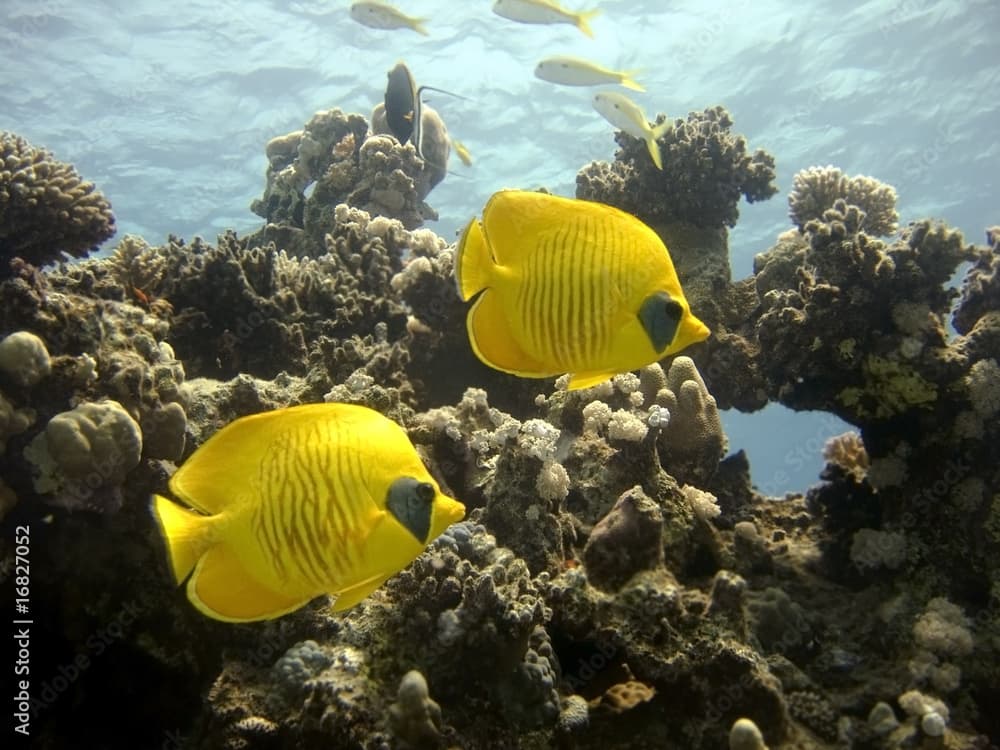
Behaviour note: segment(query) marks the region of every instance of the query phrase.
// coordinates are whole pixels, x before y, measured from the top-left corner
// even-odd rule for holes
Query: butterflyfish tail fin
[[[211,522],[209,517],[187,509],[160,495],[154,495],[152,505],[153,513],[165,542],[169,561],[175,583],[179,585],[188,577],[199,560],[211,545]]]
[[[596,10],[585,11],[578,13],[576,19],[576,25],[579,30],[590,38],[594,38],[594,34],[588,22],[602,13],[600,9],[594,9]]]
[[[462,233],[455,255],[455,276],[459,295],[463,301],[467,301],[490,284],[490,273],[495,264],[485,240],[480,222],[474,217]]]
[[[426,36],[430,36],[430,35],[426,28],[425,24],[428,19],[424,18],[412,18],[410,24],[410,28],[420,34]]]

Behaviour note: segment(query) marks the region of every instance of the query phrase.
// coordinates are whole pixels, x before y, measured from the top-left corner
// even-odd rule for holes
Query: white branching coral
[[[647,424],[640,418],[634,414],[625,410],[617,410],[612,414],[608,423],[608,439],[613,440],[631,442],[639,442],[646,436],[648,429]]]

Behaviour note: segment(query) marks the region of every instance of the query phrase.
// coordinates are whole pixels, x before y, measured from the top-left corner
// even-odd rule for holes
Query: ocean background
[[[591,40],[570,26],[523,26],[491,14],[491,0],[400,0],[395,5],[411,15],[425,17],[430,35],[367,29],[350,20],[347,0],[310,2],[267,0],[153,1],[4,0],[0,33],[0,129],[12,130],[74,165],[109,197],[120,233],[137,233],[155,245],[170,235],[210,239],[229,227],[245,233],[261,225],[248,206],[264,189],[264,146],[270,138],[300,129],[315,111],[335,107],[367,116],[383,95],[387,70],[404,59],[418,81],[469,97],[464,100],[428,94],[454,136],[466,143],[476,161],[470,169],[453,160],[453,173],[427,197],[441,218],[425,225],[450,241],[496,189],[545,187],[561,195],[574,195],[576,171],[591,160],[613,160],[613,128],[590,108],[590,89],[558,87],[533,78],[533,67],[542,56],[577,55],[611,67],[638,69],[646,93],[629,92],[651,119],[660,112],[676,117],[717,104],[726,106],[752,148],[764,148],[776,157],[780,194],[765,203],[740,206],[740,221],[729,236],[734,278],[749,275],[753,258],[789,226],[786,197],[795,171],[814,165],[834,164],[849,174],[869,174],[897,187],[902,223],[925,216],[944,220],[981,244],[985,227],[1000,222],[997,177],[1000,156],[1000,4],[997,0],[836,2],[607,0],[565,0],[571,9],[601,7]],[[818,478],[823,441],[848,427],[828,414],[797,414],[775,405],[756,414],[724,414],[731,449],[748,450],[755,484],[768,495],[804,489]]]

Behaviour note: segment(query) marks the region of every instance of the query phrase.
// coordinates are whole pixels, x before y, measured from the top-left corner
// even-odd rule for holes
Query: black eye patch
[[[429,483],[420,481],[412,477],[400,477],[390,486],[386,500],[386,508],[396,519],[405,528],[422,544],[426,544],[430,530],[434,499],[436,495],[434,487]]]
[[[676,335],[683,312],[682,306],[667,293],[661,291],[648,296],[643,302],[638,313],[638,317],[655,351],[660,354],[672,343]]]

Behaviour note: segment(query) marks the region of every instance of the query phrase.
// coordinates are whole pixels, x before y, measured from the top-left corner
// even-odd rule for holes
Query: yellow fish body
[[[274,618],[297,609],[322,593],[335,595],[335,611],[355,605],[421,553],[448,526],[464,517],[464,505],[442,494],[401,427],[375,411],[356,405],[325,403],[286,408],[241,418],[216,433],[185,462],[168,483],[173,494],[200,512],[186,509],[162,496],[153,495],[153,511],[166,541],[172,572],[178,585],[187,579],[187,595],[196,608],[211,617],[231,623]]]
[[[621,372],[638,369],[708,337],[710,331],[690,310],[666,248],[655,232],[633,216],[603,204],[526,191],[508,190],[495,193],[484,207],[482,220],[473,219],[465,229],[456,250],[455,271],[459,294],[466,301],[479,294],[467,316],[467,329],[472,347],[479,359],[493,368],[524,377],[548,377],[570,372],[569,390],[591,386]]]

